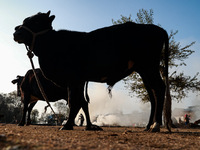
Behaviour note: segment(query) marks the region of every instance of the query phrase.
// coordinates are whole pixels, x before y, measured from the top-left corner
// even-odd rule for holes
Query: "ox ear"
[[[15,79],[11,81],[14,85],[15,84],[18,82],[18,79]]]
[[[55,19],[55,15],[52,15],[51,17],[50,14],[51,13],[50,9],[47,13],[47,17],[48,16],[50,16],[50,17],[49,18],[49,19],[51,22]]]
[[[48,17],[49,16],[51,12],[50,9],[47,13]]]
[[[51,22],[55,19],[55,15],[53,15],[49,17],[49,19]]]

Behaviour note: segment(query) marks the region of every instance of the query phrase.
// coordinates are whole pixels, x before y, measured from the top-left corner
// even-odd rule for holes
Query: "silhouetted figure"
[[[78,121],[79,119],[80,121],[80,122],[79,126],[83,126],[84,118],[82,114],[80,114],[79,117]]]
[[[189,124],[190,117],[189,119],[190,116],[187,114],[185,114],[184,120],[186,125]]]

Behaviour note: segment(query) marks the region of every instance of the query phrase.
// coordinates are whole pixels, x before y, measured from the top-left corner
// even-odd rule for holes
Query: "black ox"
[[[17,83],[17,95],[20,96],[24,106],[23,109],[23,115],[21,120],[19,124],[17,125],[21,126],[28,125],[32,124],[31,123],[30,115],[33,108],[39,99],[40,100],[44,100],[44,99],[37,84],[37,82],[33,72],[33,70],[28,70],[25,76],[17,76],[17,79],[12,80],[12,83],[15,84]],[[40,69],[35,69],[36,74],[38,77],[44,89],[45,94],[46,94],[49,101],[52,102],[59,101],[57,100],[63,99],[67,100],[68,96],[68,93],[66,89],[59,87],[44,77]],[[85,100],[83,92],[82,95],[82,99],[80,99],[81,103],[80,104],[85,113],[87,122],[86,130],[91,130],[89,129],[96,130],[101,130],[101,128],[97,126],[91,124],[91,123],[88,111],[88,103],[87,101],[89,101],[87,94],[87,84],[86,87],[86,100]],[[28,110],[28,116],[26,122],[26,114]],[[83,85],[79,87],[84,89],[84,85]]]
[[[117,82],[131,74],[134,71],[138,72],[142,78],[149,95],[151,103],[151,112],[149,122],[146,128],[147,130],[151,129],[152,132],[158,132],[162,123],[162,116],[166,85],[161,77],[159,69],[161,53],[164,45],[165,45],[165,57],[166,82],[168,82],[168,35],[166,31],[158,26],[152,25],[137,24],[131,22],[98,29],[87,33],[65,30],[54,31],[52,27],[52,22],[55,17],[54,15],[50,16],[50,11],[46,13],[39,13],[24,20],[22,25],[15,27],[14,40],[19,43],[23,43],[29,47],[38,58],[41,69],[45,76],[60,86],[68,88],[69,92],[69,101],[71,106],[69,118],[63,129],[72,129],[73,121],[81,106],[77,104],[80,103],[80,97],[82,90],[78,86],[87,81],[99,82],[108,84],[110,88]],[[170,118],[166,121],[169,122]]]

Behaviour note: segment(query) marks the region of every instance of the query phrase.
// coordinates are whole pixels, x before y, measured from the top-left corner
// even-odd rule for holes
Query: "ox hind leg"
[[[165,84],[161,77],[158,68],[157,71],[154,67],[154,69],[149,69],[146,71],[141,72],[138,74],[140,74],[142,78],[146,88],[149,95],[150,100],[151,104],[151,112],[149,122],[146,128],[146,130],[148,130],[152,132],[159,132],[160,130],[160,125],[162,125],[162,115],[164,102],[165,90]]]
[[[31,123],[31,117],[30,119],[31,112],[33,108],[37,102],[38,101],[31,103],[28,108],[28,115],[26,123],[26,125],[30,125]]]
[[[69,98],[68,102],[70,110],[69,117],[67,123],[60,129],[63,130],[73,130],[74,120],[80,109],[82,107],[83,110],[85,114],[87,123],[86,130],[103,130],[99,126],[93,125],[90,120],[90,117],[88,107],[88,103],[85,99],[84,94],[84,87],[85,83],[82,83],[78,86],[76,86],[68,88],[68,94]]]
[[[149,121],[144,131],[149,131],[151,125],[153,124],[155,111],[155,100],[154,95],[152,90],[149,86],[145,80],[144,78],[143,81],[143,82],[145,86],[149,96],[151,107],[151,109]]]

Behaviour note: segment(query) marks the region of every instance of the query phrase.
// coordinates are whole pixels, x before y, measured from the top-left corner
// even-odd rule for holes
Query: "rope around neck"
[[[33,38],[32,36],[32,41],[30,46],[29,47],[30,50],[27,49],[27,50],[32,52],[33,50],[33,49],[35,42],[36,36],[43,34],[49,31],[51,29],[47,29],[39,32],[33,32],[32,30],[25,26],[21,25],[20,28],[23,28],[32,34]]]

